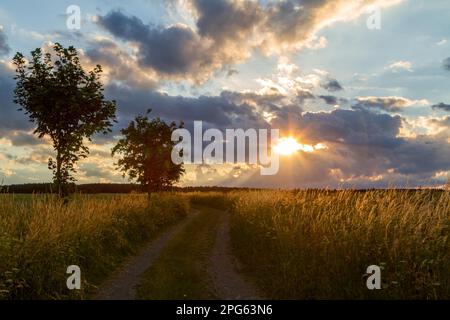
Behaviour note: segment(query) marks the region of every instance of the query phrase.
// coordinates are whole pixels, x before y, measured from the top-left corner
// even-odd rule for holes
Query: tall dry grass
[[[232,239],[234,251],[245,267],[245,272],[259,283],[269,297],[289,299],[325,299],[352,298],[359,299],[372,298],[423,299],[450,298],[450,193],[446,191],[411,191],[387,190],[360,192],[356,191],[327,191],[312,190],[296,192],[268,191],[252,192],[235,192],[229,196],[232,202]],[[382,290],[369,291],[366,286],[366,267],[374,264],[382,267]]]
[[[158,231],[185,215],[189,210],[189,200],[181,195],[164,194],[154,197],[151,206],[147,207],[147,199],[146,195],[92,196],[78,196],[66,205],[51,196],[25,196],[0,195],[0,299],[41,299],[86,298],[100,281],[110,274],[125,257],[133,253],[144,243],[156,235]],[[79,265],[82,273],[82,290],[69,291],[66,286],[66,268],[70,265]]]

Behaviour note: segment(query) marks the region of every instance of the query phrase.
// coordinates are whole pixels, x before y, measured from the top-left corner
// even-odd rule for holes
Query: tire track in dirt
[[[95,298],[97,300],[131,300],[136,299],[136,288],[140,281],[142,274],[151,266],[174,236],[180,232],[199,212],[198,210],[193,210],[191,214],[183,221],[171,227],[154,240],[138,255],[132,258],[130,258],[118,272],[101,286]]]
[[[233,300],[237,299],[242,300],[261,300],[262,298],[255,288],[243,278],[241,274],[238,273],[239,268],[239,264],[231,252],[230,227],[230,213],[224,211],[221,215],[217,232],[216,241],[211,258],[210,273],[212,277],[214,287],[219,299],[228,300]]]

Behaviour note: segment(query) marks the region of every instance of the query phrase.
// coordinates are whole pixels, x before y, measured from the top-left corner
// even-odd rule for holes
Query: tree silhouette
[[[101,66],[97,65],[93,70],[88,72],[84,71],[80,63],[77,51],[73,46],[66,48],[57,43],[53,46],[53,53],[44,53],[39,48],[31,52],[31,60],[27,62],[21,52],[15,55],[13,62],[16,67],[16,87],[14,91],[14,102],[20,105],[33,123],[37,125],[34,133],[40,137],[49,136],[56,154],[56,160],[50,158],[48,165],[53,172],[53,180],[59,195],[64,198],[67,194],[67,184],[76,181],[71,174],[76,172],[74,165],[79,159],[87,157],[89,150],[84,144],[84,139],[91,141],[91,136],[101,132],[105,134],[111,132],[110,128],[115,121],[116,101],[106,101],[103,92],[103,86],[99,79],[102,72]]]
[[[167,124],[159,118],[149,120],[148,115],[152,110],[148,110],[146,116],[138,116],[130,123],[128,127],[121,130],[123,137],[112,150],[112,155],[119,155],[121,157],[116,164],[119,170],[123,172],[124,178],[127,174],[131,180],[137,180],[148,194],[148,198],[150,203],[151,194],[160,191],[162,188],[170,186],[179,181],[181,177],[185,172],[183,164],[174,164],[171,159],[172,149],[176,143],[171,141],[172,132],[183,125],[177,126],[175,122]]]

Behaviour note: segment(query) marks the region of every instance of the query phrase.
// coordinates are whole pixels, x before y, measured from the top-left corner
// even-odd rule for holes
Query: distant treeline
[[[109,193],[115,194],[132,193],[146,193],[139,184],[115,184],[99,183],[97,184],[82,184],[78,185],[74,184],[70,184],[70,193],[84,193],[88,194]],[[23,184],[4,186],[0,186],[0,193],[30,194],[37,193],[54,193],[54,185],[50,183],[38,183],[36,184]],[[252,188],[237,188],[213,186],[204,186],[202,187],[170,187],[165,189],[165,191],[188,192],[193,192],[197,191],[202,192],[214,191],[221,192],[229,192],[237,190],[262,190],[264,189]],[[399,190],[408,191],[413,193],[421,189],[396,189]],[[352,191],[361,192],[376,190],[378,189],[360,189]],[[326,190],[322,190],[322,192],[328,192],[333,193],[339,190],[328,189]],[[287,192],[297,192],[301,189],[291,189]],[[317,191],[317,189],[302,189],[305,191],[309,190],[312,192]],[[430,189],[430,191],[444,191],[441,189]]]
[[[70,184],[70,193],[84,193],[88,194],[109,193],[138,193],[145,192],[140,185],[134,184],[113,184],[100,183],[96,184],[82,184],[80,185]],[[0,192],[3,193],[28,194],[39,193],[51,193],[55,192],[53,183],[38,183],[36,184],[21,184],[5,186],[0,186]],[[191,192],[196,191],[214,191],[227,192],[235,190],[253,190],[246,188],[237,188],[215,187],[171,187],[166,189],[166,191]]]

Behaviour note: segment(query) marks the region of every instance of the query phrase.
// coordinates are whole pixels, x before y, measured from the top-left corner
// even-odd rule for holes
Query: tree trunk
[[[68,202],[68,192],[67,188],[66,181],[64,181],[62,171],[62,162],[63,162],[61,153],[58,149],[57,153],[56,164],[56,184],[58,195],[59,198],[64,200],[64,203],[67,204]]]
[[[55,179],[58,195],[61,199],[63,196],[62,192],[61,165],[61,154],[58,148],[57,152],[56,161],[56,175]]]
[[[153,187],[155,186],[150,185],[148,186],[147,187],[147,203],[148,207],[150,207],[152,203],[152,197],[154,194],[154,193],[158,192],[158,188]]]
[[[151,203],[152,193],[154,193],[150,190],[148,190],[147,195],[147,207],[149,207],[150,209]]]

